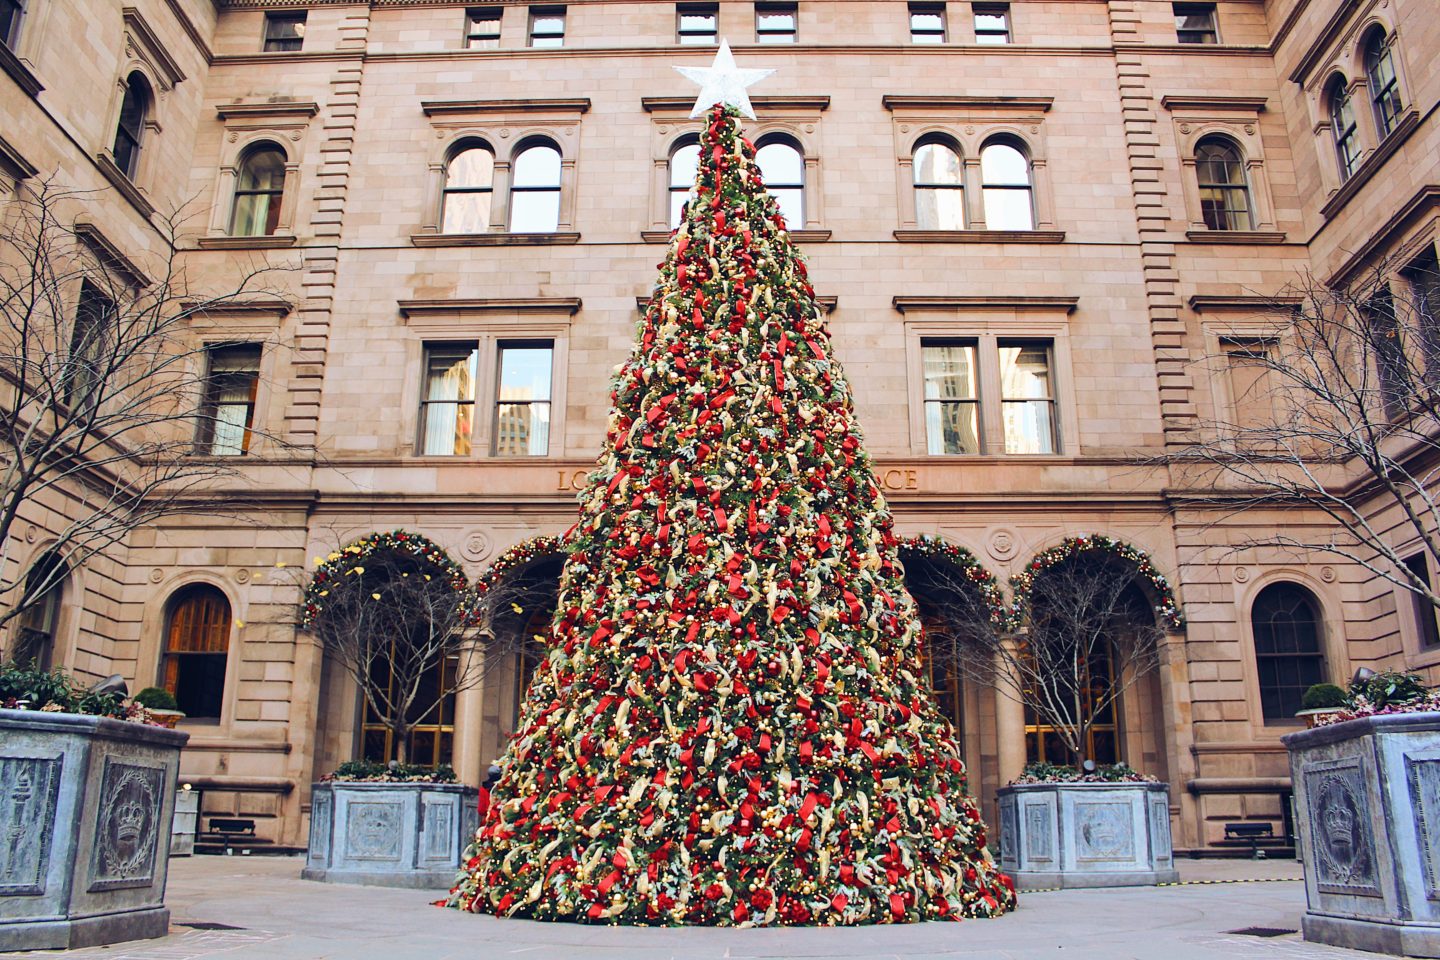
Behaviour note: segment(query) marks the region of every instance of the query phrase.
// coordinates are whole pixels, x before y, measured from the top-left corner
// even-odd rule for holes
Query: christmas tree
[[[449,904],[468,910],[539,919],[640,924],[858,924],[999,915],[1014,906],[1013,887],[988,856],[984,826],[967,788],[956,737],[925,691],[920,623],[903,581],[891,521],[855,421],[850,390],[836,363],[806,270],[764,185],[732,105],[709,112],[695,192],[672,243],[633,353],[615,377],[607,442],[572,535],[546,658],[535,674],[489,810]]]

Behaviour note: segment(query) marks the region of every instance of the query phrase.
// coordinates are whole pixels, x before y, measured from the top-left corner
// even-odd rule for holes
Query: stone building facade
[[[1229,519],[1187,497],[1166,474],[1133,465],[1235,407],[1238,381],[1208,361],[1264,323],[1256,306],[1304,273],[1337,284],[1380,257],[1433,262],[1440,197],[1440,25],[1424,0],[1049,0],[825,3],[375,0],[0,0],[0,203],[46,178],[95,193],[84,216],[138,276],[166,255],[158,215],[190,210],[180,258],[193,284],[220,288],[260,259],[282,266],[274,295],[226,310],[213,327],[211,361],[240,384],[241,433],[204,438],[208,453],[238,458],[255,511],[245,522],[196,516],[164,522],[71,573],[43,628],[51,661],[88,675],[184,685],[193,704],[184,774],[204,791],[204,815],[253,818],[264,839],[303,846],[311,781],[364,748],[358,696],[297,627],[297,570],[365,533],[403,528],[428,536],[473,574],[526,537],[564,532],[606,425],[609,374],[627,353],[668,236],[673,176],[682,185],[692,92],[670,67],[708,64],[716,36],[729,38],[742,64],[777,68],[755,95],[751,139],[762,147],[820,297],[901,533],[936,535],[967,549],[1002,581],[1069,536],[1101,532],[1141,549],[1175,586],[1187,623],[1169,636],[1163,670],[1127,695],[1115,723],[1116,754],[1169,782],[1177,848],[1212,848],[1229,820],[1281,820],[1287,769],[1279,737],[1296,725],[1265,707],[1268,668],[1257,662],[1253,610],[1275,584],[1313,606],[1313,675],[1343,681],[1359,665],[1433,669],[1440,661],[1407,597],[1359,567],[1328,558],[1227,552],[1247,524],[1322,524],[1297,512]],[[973,781],[994,820],[994,789],[1019,772],[1028,752],[1024,710],[984,689],[955,694]],[[519,684],[503,670],[454,702],[444,752],[476,784],[513,727]],[[63,498],[30,507],[18,564],[44,552],[67,507]],[[959,411],[927,408],[926,373],[960,364]],[[193,620],[210,659],[167,670]],[[1340,91],[1348,92],[1352,124],[1331,122]]]

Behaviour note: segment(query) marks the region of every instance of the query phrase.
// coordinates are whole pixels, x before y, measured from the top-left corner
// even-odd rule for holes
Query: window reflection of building
[[[1119,729],[1116,720],[1117,702],[1095,705],[1111,682],[1112,667],[1108,657],[1094,657],[1087,665],[1081,685],[1080,717],[1093,717],[1093,723],[1088,731],[1083,746],[1087,759],[1092,759],[1098,764],[1112,764],[1121,759],[1118,744]],[[1069,748],[1054,726],[1043,721],[1034,709],[1027,705],[1025,709],[1025,726],[1027,763],[1042,761],[1060,765],[1071,765],[1074,761]]]
[[[432,766],[442,763],[452,763],[453,757],[456,695],[454,689],[458,668],[458,657],[450,656],[425,673],[406,720],[420,721],[411,729],[407,755],[410,763]],[[395,736],[368,702],[364,710],[363,738],[365,760],[384,762],[398,758],[398,746]],[[397,697],[387,661],[379,660],[372,667],[372,675],[377,674],[384,678],[388,698]],[[439,701],[433,710],[428,709]]]

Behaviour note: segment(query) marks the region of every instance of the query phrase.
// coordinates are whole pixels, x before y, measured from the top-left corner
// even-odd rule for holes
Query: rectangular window
[[[910,29],[912,44],[942,44],[946,42],[946,16],[944,4],[926,3],[910,3],[909,8]]]
[[[530,10],[529,45],[534,48],[560,48],[564,45],[565,23],[565,7],[532,7]]]
[[[1056,452],[1055,408],[1051,350],[1049,342],[1002,341],[998,342],[1003,423],[1006,452],[1012,454],[1051,454]]]
[[[1402,273],[1410,285],[1414,312],[1417,319],[1418,337],[1423,354],[1425,377],[1430,384],[1440,384],[1440,263],[1433,245],[1409,264]]]
[[[975,344],[962,342],[923,341],[924,405],[927,452],[932,455],[975,454],[980,451],[979,432],[979,400]]]
[[[1273,345],[1269,341],[1252,339],[1225,339],[1221,346],[1226,360],[1227,374],[1231,397],[1231,425],[1240,428],[1264,427],[1275,423],[1275,399],[1270,367]]]
[[[306,26],[306,12],[288,12],[266,13],[263,49],[266,52],[291,52],[301,50]]]
[[[756,42],[763,44],[792,44],[797,42],[798,34],[798,3],[757,3],[755,8],[756,18]]]
[[[423,371],[424,379],[420,416],[419,452],[424,455],[467,455],[471,452],[476,380],[479,353],[477,345],[473,342],[430,344],[426,346]]]
[[[1219,43],[1216,16],[1216,9],[1214,3],[1174,3],[1173,8],[1178,42],[1188,44],[1215,44]]]
[[[1440,646],[1440,628],[1437,628],[1437,611],[1433,604],[1421,594],[1410,589],[1410,595],[1421,648],[1426,650]],[[1405,566],[1416,579],[1433,590],[1429,572],[1427,558],[1423,552],[1403,560]]]
[[[550,341],[501,342],[499,346],[493,451],[496,456],[545,456],[548,452],[551,415],[551,391],[554,344]]]
[[[684,4],[676,6],[677,28],[677,41],[682,45],[715,45],[718,41],[718,7],[714,4]]]
[[[1012,43],[1009,23],[1010,5],[1006,4],[975,4],[973,8],[975,38],[977,44],[1000,45]]]
[[[466,10],[466,28],[464,42],[464,49],[497,49],[500,44],[501,27],[503,7],[486,7]]]
[[[96,390],[107,371],[107,348],[115,315],[115,302],[87,280],[82,282],[66,362],[61,372],[60,391],[66,404],[77,401],[94,402]]]
[[[13,50],[17,44],[20,26],[23,14],[23,5],[21,0],[0,0],[0,43]]]
[[[210,348],[207,352],[207,368],[202,406],[197,431],[196,452],[203,455],[218,456],[235,456],[248,454],[251,444],[262,347],[257,344],[234,344]]]
[[[1365,322],[1368,345],[1374,356],[1382,404],[1386,414],[1393,417],[1405,411],[1411,385],[1403,335],[1396,316],[1393,294],[1389,287],[1385,286],[1366,301],[1361,307]]]

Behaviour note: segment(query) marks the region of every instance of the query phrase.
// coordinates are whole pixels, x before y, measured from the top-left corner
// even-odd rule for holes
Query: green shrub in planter
[[[149,687],[138,692],[132,700],[149,710],[158,710],[173,711],[178,710],[178,704],[173,694],[163,688]]]
[[[14,661],[0,662],[0,708],[16,708],[34,710],[49,708],[60,712],[124,718],[128,715],[123,696],[118,693],[95,693],[87,691],[72,677],[60,669],[46,671]]]
[[[1350,701],[1360,696],[1373,707],[1381,708],[1406,704],[1422,699],[1428,691],[1424,681],[1417,675],[1400,672],[1381,672],[1362,680],[1352,683],[1349,693]]]
[[[1335,684],[1327,683],[1317,683],[1307,689],[1302,698],[1302,708],[1307,710],[1339,708],[1346,705],[1346,694],[1344,690]]]

